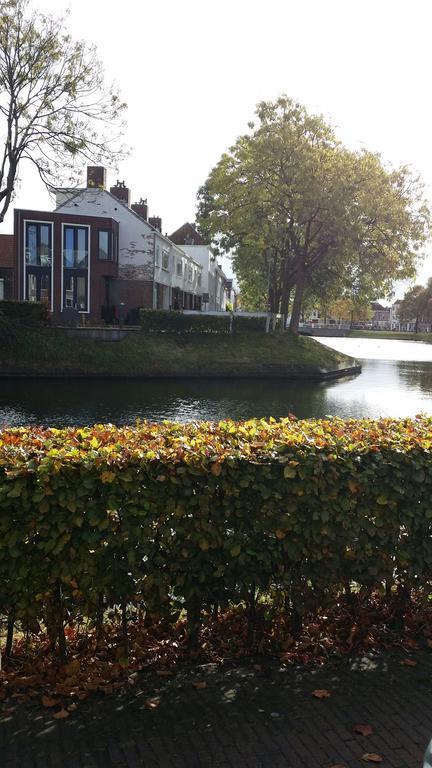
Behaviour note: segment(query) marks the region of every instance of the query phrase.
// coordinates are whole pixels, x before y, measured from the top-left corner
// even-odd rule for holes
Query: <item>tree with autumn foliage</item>
[[[353,294],[363,301],[390,294],[395,280],[413,276],[419,251],[429,233],[430,215],[424,199],[422,182],[405,167],[386,169],[379,155],[367,151],[353,152],[342,145],[331,126],[320,116],[310,115],[303,106],[283,95],[274,102],[261,102],[256,109],[257,122],[249,124],[249,128],[221,158],[198,193],[198,221],[201,231],[211,238],[216,248],[234,251],[233,262],[241,292],[262,302],[263,295],[267,295],[271,310],[287,315],[291,301],[291,331],[296,333],[305,296],[312,291],[317,296],[325,288],[325,294],[348,297]]]
[[[0,153],[0,222],[4,220],[15,190],[19,169],[24,161],[30,161],[36,168],[40,177],[46,185],[74,184],[81,175],[81,163],[110,164],[124,154],[119,140],[122,129],[122,115],[126,106],[115,89],[105,84],[103,69],[94,48],[81,41],[73,41],[65,27],[65,20],[31,10],[28,0],[0,0],[0,127],[3,137],[3,149]]]
[[[403,321],[415,321],[415,333],[419,332],[419,322],[432,323],[432,278],[429,278],[426,286],[416,285],[409,289],[405,294],[399,305],[398,312],[399,318]]]

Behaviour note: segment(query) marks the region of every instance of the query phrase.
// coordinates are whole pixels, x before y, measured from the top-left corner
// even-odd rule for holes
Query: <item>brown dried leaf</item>
[[[373,728],[371,725],[367,724],[366,725],[362,724],[358,724],[353,727],[353,731],[364,736],[369,736],[373,734]]]
[[[324,689],[317,689],[312,692],[312,694],[315,698],[322,699],[328,698],[332,695],[331,694],[328,690]]]
[[[55,699],[47,695],[43,695],[41,698],[41,702],[44,707],[49,708],[56,706],[60,703],[58,699]]]
[[[404,665],[409,667],[413,667],[417,666],[417,662],[415,660],[409,659],[404,659],[401,663]]]
[[[56,719],[63,719],[68,718],[70,713],[65,709],[63,709],[53,714],[53,717]]]
[[[366,753],[361,757],[362,761],[366,762],[379,763],[383,762],[383,757],[376,753]]]
[[[207,683],[204,681],[196,681],[192,683],[192,685],[193,687],[198,690],[204,689],[207,687]]]
[[[172,676],[173,673],[170,671],[168,670],[164,670],[160,669],[162,670],[157,670],[156,673],[159,677],[167,677]]]

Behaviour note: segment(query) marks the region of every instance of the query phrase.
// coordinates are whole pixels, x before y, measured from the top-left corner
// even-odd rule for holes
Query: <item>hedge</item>
[[[205,423],[181,425],[141,423],[136,427],[115,428],[111,425],[62,430],[25,427],[0,431],[0,612],[27,627],[54,620],[64,652],[64,624],[80,614],[99,622],[106,606],[143,605],[152,615],[167,616],[174,606],[187,609],[191,625],[197,628],[202,610],[211,605],[246,599],[252,604],[259,590],[279,594],[299,617],[310,605],[326,606],[347,588],[397,591],[406,598],[412,588],[430,589],[432,580],[432,419],[421,417],[411,420],[296,420]]]
[[[263,332],[266,330],[267,318],[265,317],[253,317],[237,315],[233,315],[233,324],[232,326],[233,332]]]
[[[189,333],[193,332],[204,333],[229,333],[231,317],[229,313],[221,316],[207,315],[206,313],[193,315],[185,314],[176,311],[164,310],[154,310],[140,309],[140,320],[141,326],[145,331],[160,332],[166,332]]]
[[[48,308],[45,302],[40,302],[17,301],[9,300],[2,300],[0,303],[0,316],[9,320],[13,320],[35,325],[48,323],[50,317]]]

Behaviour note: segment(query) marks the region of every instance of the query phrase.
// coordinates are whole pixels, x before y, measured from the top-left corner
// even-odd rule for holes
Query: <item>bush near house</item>
[[[275,627],[281,610],[287,611],[298,628],[305,613],[335,606],[343,593],[370,594],[384,591],[397,598],[401,617],[414,588],[427,599],[432,587],[432,419],[421,417],[411,420],[297,420],[174,424],[141,423],[136,427],[115,428],[111,425],[62,430],[25,427],[0,431],[0,612],[30,631],[41,622],[58,634],[60,649],[65,650],[65,626],[87,617],[100,626],[107,607],[122,606],[124,625],[135,609],[165,621],[186,607],[191,636],[212,606],[246,603],[253,617],[258,594],[267,594],[273,607],[265,620]]]
[[[230,333],[230,315],[216,316],[204,314],[198,315],[190,315],[179,312],[166,310],[154,310],[140,309],[140,316],[141,327],[146,331],[155,332],[188,333]]]
[[[0,316],[6,320],[10,320],[33,325],[45,325],[49,323],[50,319],[50,315],[48,307],[45,302],[30,302],[24,301],[2,300],[0,303]]]
[[[264,332],[266,329],[267,317],[251,317],[245,316],[233,315],[233,321],[232,328],[233,332]]]

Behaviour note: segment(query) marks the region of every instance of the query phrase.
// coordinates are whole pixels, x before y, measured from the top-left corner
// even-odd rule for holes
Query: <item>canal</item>
[[[229,418],[237,420],[255,417],[281,417],[291,413],[301,418],[335,415],[345,417],[413,416],[421,411],[432,415],[432,345],[416,342],[374,339],[320,338],[319,341],[362,360],[362,373],[354,377],[322,383],[292,382],[274,379],[89,380],[0,379],[0,426],[39,424],[55,426],[92,424],[99,422],[111,422],[118,425],[134,423],[138,419],[188,421],[202,419],[211,420]]]

